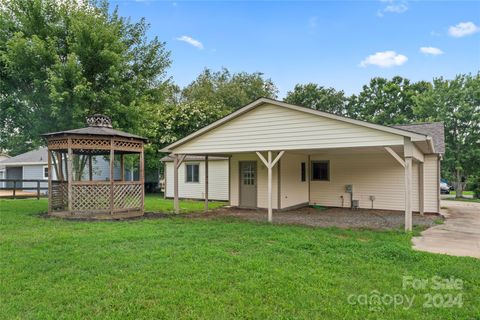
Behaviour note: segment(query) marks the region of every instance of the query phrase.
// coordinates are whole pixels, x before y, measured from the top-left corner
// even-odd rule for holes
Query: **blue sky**
[[[189,2],[179,1],[124,1],[111,1],[112,7],[118,5],[120,15],[131,17],[135,21],[144,16],[151,25],[149,37],[158,36],[160,40],[165,41],[173,62],[167,74],[181,86],[187,85],[206,67],[216,70],[225,67],[232,71],[262,72],[277,84],[280,99],[298,83],[312,82],[342,90],[348,94],[356,93],[374,76],[390,77],[398,75],[414,80],[428,80],[440,76],[451,78],[460,73],[474,73],[480,70],[480,1],[430,1],[426,2],[386,0],[378,1],[312,1],[308,2],[278,1],[248,2],[232,1]]]

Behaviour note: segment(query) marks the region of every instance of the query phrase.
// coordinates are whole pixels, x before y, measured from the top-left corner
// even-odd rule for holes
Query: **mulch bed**
[[[387,230],[401,228],[404,224],[404,212],[400,211],[367,209],[363,209],[353,210],[345,208],[320,208],[307,207],[288,211],[273,212],[273,224],[280,224],[302,225],[314,227],[335,227],[347,229],[364,229]],[[267,222],[267,211],[263,209],[254,210],[224,207],[206,213],[202,212],[176,215],[172,213],[150,212],[145,212],[144,216],[138,217],[105,220],[70,218],[65,220],[76,221],[122,221],[148,219],[184,218],[189,219],[215,219],[229,217],[258,222]],[[435,225],[437,220],[442,217],[434,214],[426,214],[423,216],[413,213],[413,224],[427,228]],[[51,218],[46,212],[39,215],[43,218]]]
[[[344,208],[324,208],[320,209],[309,207],[287,211],[273,212],[273,223],[278,224],[286,224],[303,225],[315,227],[336,227],[348,229],[367,229],[384,230],[397,229],[403,227],[405,218],[403,211],[361,209],[355,210]],[[267,210],[250,210],[235,208],[221,208],[207,213],[199,213],[183,215],[181,216],[192,218],[204,218],[208,219],[226,217],[233,217],[250,221],[263,222],[267,221]],[[426,214],[423,216],[413,213],[413,224],[427,228],[435,225],[437,220],[442,218],[435,214]]]

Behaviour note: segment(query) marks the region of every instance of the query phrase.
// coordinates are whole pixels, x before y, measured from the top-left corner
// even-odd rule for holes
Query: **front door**
[[[247,161],[243,162],[240,162],[240,207],[246,207],[253,208],[257,206],[257,167],[255,161]]]

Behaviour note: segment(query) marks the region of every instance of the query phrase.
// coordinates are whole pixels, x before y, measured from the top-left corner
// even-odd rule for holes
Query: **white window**
[[[43,169],[43,177],[44,179],[48,179],[48,166],[44,166]]]
[[[186,182],[189,183],[198,183],[199,181],[199,164],[186,164]]]

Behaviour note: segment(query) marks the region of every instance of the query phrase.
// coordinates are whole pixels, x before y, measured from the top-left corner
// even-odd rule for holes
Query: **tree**
[[[278,90],[271,79],[265,79],[262,73],[257,72],[253,73],[249,73],[243,72],[231,74],[225,67],[221,71],[213,72],[209,69],[205,69],[194,81],[182,90],[182,101],[191,104],[198,102],[202,102],[217,106],[224,109],[229,113],[261,97],[275,98]]]
[[[346,112],[346,104],[347,100],[343,91],[337,91],[332,88],[326,88],[313,83],[309,83],[304,85],[300,84],[295,85],[294,90],[288,92],[286,97],[284,100],[285,102],[327,112],[333,113],[339,115],[344,115]]]
[[[480,72],[475,75],[458,75],[454,80],[446,80],[442,78],[433,79],[433,88],[414,98],[417,106],[413,109],[416,116],[424,121],[444,121],[445,129],[446,154],[442,166],[442,173],[443,177],[455,178],[456,197],[461,197],[465,183],[470,176],[475,175],[479,176],[480,170]]]
[[[218,119],[226,115],[228,111],[222,106],[212,104],[202,101],[196,101],[195,103],[183,102],[176,104],[171,104],[166,106],[162,109],[161,116],[159,120],[162,125],[158,127],[156,136],[157,144],[165,146],[174,142],[192,133]]]
[[[353,95],[349,100],[347,113],[350,117],[384,125],[401,124],[415,121],[415,117],[413,110],[415,104],[414,97],[419,95],[429,90],[432,84],[426,82],[412,83],[407,79],[397,76],[390,80],[378,77],[371,80],[369,85],[365,85],[359,95]]]
[[[85,116],[97,113],[110,115],[116,128],[148,136],[156,126],[157,105],[165,99],[165,70],[170,65],[169,54],[165,49],[165,45],[156,38],[148,42],[146,35],[148,25],[143,19],[135,24],[119,16],[116,10],[109,14],[107,2],[92,4],[88,1],[70,0],[0,0],[0,148],[16,154],[26,151],[43,143],[39,134],[85,126]]]

